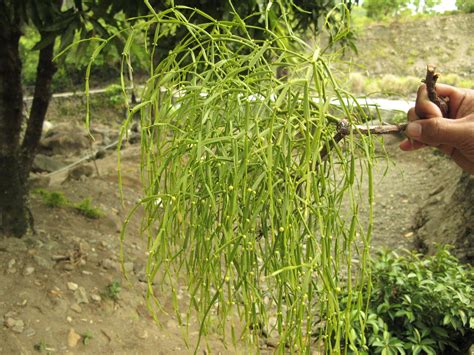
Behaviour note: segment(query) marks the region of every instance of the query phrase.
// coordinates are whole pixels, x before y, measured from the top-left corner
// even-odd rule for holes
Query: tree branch
[[[448,117],[449,113],[449,104],[448,106],[449,98],[447,97],[442,97],[437,95],[436,88],[436,83],[440,75],[436,71],[436,66],[429,64],[427,67],[426,77],[423,81],[427,87],[428,96],[431,102],[435,103],[440,109],[443,117]]]

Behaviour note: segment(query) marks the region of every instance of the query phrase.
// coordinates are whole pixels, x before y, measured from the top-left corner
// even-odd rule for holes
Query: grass
[[[103,296],[114,301],[118,301],[120,292],[121,292],[121,285],[119,281],[116,280],[106,286],[104,293],[103,291]]]
[[[39,195],[41,199],[48,207],[55,208],[68,207],[73,209],[79,213],[87,218],[92,219],[97,219],[102,217],[104,213],[101,209],[93,205],[91,198],[86,198],[80,202],[76,203],[71,202],[62,192],[52,191],[48,191],[44,189],[36,189],[32,193]]]
[[[76,211],[82,215],[90,219],[96,219],[100,218],[104,215],[103,211],[100,208],[93,206],[91,198],[86,198],[73,206]]]

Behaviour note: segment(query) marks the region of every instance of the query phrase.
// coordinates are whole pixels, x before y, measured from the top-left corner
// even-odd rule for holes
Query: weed
[[[106,286],[103,296],[106,298],[108,298],[114,301],[118,301],[120,292],[121,292],[121,285],[119,281],[116,280]]]
[[[100,208],[93,206],[91,199],[92,198],[85,198],[85,199],[78,203],[74,205],[74,207],[79,213],[88,218],[93,219],[97,219],[103,216],[104,214],[102,210]]]
[[[93,336],[91,332],[87,331],[85,333],[81,335],[82,337],[82,342],[84,346],[87,346],[89,343],[92,338],[93,340]]]
[[[44,203],[49,207],[62,207],[67,206],[69,202],[62,192],[50,191],[49,191],[42,189],[37,189],[32,192],[39,195]]]

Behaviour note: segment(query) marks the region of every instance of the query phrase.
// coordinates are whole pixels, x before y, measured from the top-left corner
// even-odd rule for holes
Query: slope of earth
[[[438,66],[443,74],[455,74],[461,77],[474,79],[474,44],[472,37],[474,30],[474,14],[457,14],[457,15],[402,19],[402,20],[370,25],[359,30],[356,43],[359,55],[353,57],[353,62],[360,66],[360,71],[366,71],[368,76],[378,76],[389,74],[404,76],[410,75],[418,77],[424,73],[427,63],[432,63]]]

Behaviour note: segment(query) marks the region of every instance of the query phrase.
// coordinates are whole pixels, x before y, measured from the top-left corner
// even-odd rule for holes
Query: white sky
[[[442,0],[441,4],[435,7],[434,9],[439,12],[442,12],[456,9],[455,0]]]
[[[456,0],[442,0],[439,6],[434,7],[434,10],[438,12],[442,12],[452,10],[456,10],[457,8],[455,4]],[[360,4],[364,3],[362,2],[364,1],[360,1]]]

